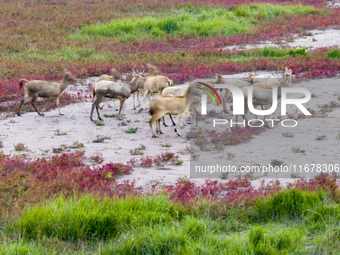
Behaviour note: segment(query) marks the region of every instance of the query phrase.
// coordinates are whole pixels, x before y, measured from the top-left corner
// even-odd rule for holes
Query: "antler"
[[[136,76],[137,74],[135,71],[135,65],[132,69],[133,72],[132,73],[133,76]]]
[[[142,76],[145,72],[145,71],[144,67],[143,70],[140,72],[137,70],[138,75]]]

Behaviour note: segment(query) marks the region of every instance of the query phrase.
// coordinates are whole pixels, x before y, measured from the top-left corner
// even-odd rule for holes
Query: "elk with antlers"
[[[121,111],[125,100],[129,98],[131,94],[133,94],[138,88],[141,82],[144,82],[143,77],[136,76],[132,78],[131,82],[127,83],[120,82],[104,81],[97,82],[95,85],[95,89],[93,92],[93,96],[96,98],[92,105],[92,108],[90,118],[92,122],[92,118],[94,107],[97,111],[98,119],[102,120],[99,113],[98,108],[101,101],[103,97],[119,99],[120,101],[120,107],[118,115],[118,119],[122,119],[121,116]]]

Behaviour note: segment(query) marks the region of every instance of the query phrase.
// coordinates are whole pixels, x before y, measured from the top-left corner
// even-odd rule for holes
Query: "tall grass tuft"
[[[85,195],[79,198],[76,197],[68,199],[62,196],[53,201],[48,202],[44,205],[30,207],[25,210],[24,214],[18,221],[14,228],[23,236],[29,239],[33,239],[44,236],[48,237],[57,237],[62,240],[68,241],[85,240],[97,240],[113,238],[129,230],[151,225],[163,224],[178,220],[182,217],[184,211],[181,205],[173,203],[168,199],[162,196],[136,197],[126,197],[125,199],[113,198],[114,199],[107,198],[99,199],[89,195]]]
[[[296,220],[300,219],[303,213],[307,210],[311,210],[318,207],[318,205],[322,204],[326,197],[325,193],[322,190],[314,192],[303,191],[295,188],[274,195],[262,200],[263,201],[258,200],[256,206],[261,216],[260,217],[266,221],[271,219],[286,220]]]
[[[120,37],[120,40],[127,41],[147,36],[158,37],[168,34],[178,35],[183,37],[192,36],[190,37],[211,36],[231,36],[236,34],[249,32],[260,20],[273,18],[278,16],[295,15],[308,15],[315,7],[298,5],[287,6],[264,4],[253,4],[251,5],[241,5],[236,7],[224,8],[213,8],[185,7],[178,10],[172,9],[169,14],[157,17],[151,16],[143,18],[125,18],[118,20],[113,20],[109,23],[98,23],[81,27],[81,34],[108,37]]]

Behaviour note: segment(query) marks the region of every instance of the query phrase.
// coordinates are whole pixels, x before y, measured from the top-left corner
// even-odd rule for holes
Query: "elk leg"
[[[173,116],[169,114],[169,116],[172,122],[173,126],[177,125],[176,124],[173,119],[172,117]]]
[[[152,116],[149,122],[152,134],[153,139],[154,138],[158,138],[158,137],[155,132],[153,128],[153,123],[154,121],[159,119],[163,117],[162,116],[158,114],[156,114]]]
[[[57,98],[56,103],[58,108],[59,114],[59,115],[63,115],[65,114],[61,113],[59,106],[59,98]]]
[[[106,103],[107,102],[103,102],[102,106],[101,107],[99,103],[99,108],[101,111],[104,107]]]
[[[90,116],[90,120],[93,121],[93,117],[92,119],[94,108],[96,108],[98,118],[101,120],[98,108],[102,98],[103,97],[97,94],[96,96],[96,100],[93,102]]]
[[[175,127],[175,133],[176,131],[178,136],[182,136],[179,131],[178,128],[179,130],[178,126],[179,127],[181,120],[183,114],[180,114],[179,116],[178,114],[177,123]]]
[[[125,99],[123,100],[122,98],[120,101],[120,107],[118,115],[118,119],[121,120],[122,120],[121,116],[121,112],[123,105],[125,101]]]
[[[25,94],[24,98],[22,100],[18,109],[17,114],[19,116],[21,116],[20,111],[21,108],[24,103],[29,99],[29,95],[27,94]]]
[[[135,103],[135,96],[137,92],[136,92],[134,93],[133,94],[133,110],[136,110]]]
[[[40,116],[44,116],[44,114],[39,112],[39,111],[34,103],[37,97],[35,96],[33,96],[31,103],[34,108]]]
[[[163,121],[163,125],[166,127],[168,127],[168,126],[165,122],[165,116],[163,116],[162,121]]]
[[[116,110],[117,111],[118,111],[118,107],[116,107],[115,102],[117,100],[114,99],[113,101],[114,107]]]
[[[49,98],[44,107],[42,110],[43,113],[47,108],[47,106],[51,103],[52,99],[53,98]]]
[[[162,134],[163,134],[162,130],[161,129],[160,121],[162,120],[158,119],[157,122],[158,120],[158,125],[159,133]],[[163,117],[163,122],[164,120],[164,115]]]
[[[139,113],[143,110],[142,106],[143,108],[143,104],[145,100],[149,95],[149,91],[146,91],[144,94],[143,100],[142,101],[140,105],[140,110],[139,108],[138,113]]]

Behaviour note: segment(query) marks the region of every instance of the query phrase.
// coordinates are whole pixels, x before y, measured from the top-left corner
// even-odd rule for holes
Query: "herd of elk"
[[[177,133],[180,137],[179,126],[183,116],[190,116],[189,109],[192,113],[192,121],[197,125],[196,117],[197,113],[197,108],[201,102],[201,96],[203,91],[200,89],[202,82],[207,83],[213,87],[218,84],[230,84],[239,87],[244,93],[246,103],[248,87],[253,87],[252,91],[253,95],[252,99],[254,107],[260,106],[265,108],[272,105],[273,100],[272,95],[272,88],[278,88],[278,106],[280,103],[281,87],[290,87],[292,83],[292,70],[285,68],[284,74],[282,78],[272,75],[260,75],[250,74],[249,79],[230,79],[224,80],[219,74],[216,81],[208,81],[200,79],[193,80],[187,88],[173,86],[174,84],[172,80],[165,76],[160,75],[158,68],[151,64],[147,64],[148,70],[148,77],[144,79],[144,69],[141,73],[133,67],[132,72],[132,80],[129,82],[123,81],[122,76],[117,70],[112,69],[110,75],[102,75],[93,86],[93,101],[90,116],[91,122],[94,108],[96,108],[98,119],[102,120],[98,109],[102,99],[107,98],[120,100],[118,119],[122,119],[121,111],[125,101],[133,94],[133,109],[136,110],[135,95],[136,95],[139,107],[138,113],[143,110],[143,105],[146,99],[159,93],[161,97],[151,99],[149,103],[149,112],[151,116],[149,123],[153,137],[158,137],[155,132],[152,124],[156,121],[156,132],[162,133],[160,122],[162,118],[165,127],[164,115],[169,115]],[[29,81],[25,79],[19,81],[20,88],[24,87],[25,93],[17,112],[20,117],[20,110],[23,104],[30,98],[32,98],[31,103],[37,113],[41,116],[51,102],[55,99],[58,108],[59,114],[64,115],[60,112],[59,103],[59,98],[67,87],[77,81],[73,75],[65,69],[62,81],[57,82],[49,81],[33,80]],[[35,102],[38,97],[49,98],[41,112],[36,108]],[[227,102],[231,92],[228,89],[224,89],[224,94],[222,97],[224,113],[228,113],[227,106]],[[139,103],[139,94],[144,94],[141,103]],[[172,115],[177,115],[177,124],[173,120]],[[243,118],[246,120],[245,116],[248,110],[247,106]],[[277,111],[274,112],[275,118],[277,118]]]

